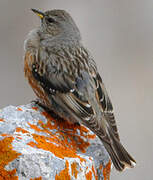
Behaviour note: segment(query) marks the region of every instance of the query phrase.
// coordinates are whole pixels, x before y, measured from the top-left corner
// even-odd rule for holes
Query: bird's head
[[[36,15],[40,17],[41,21],[41,28],[42,32],[48,35],[53,37],[62,34],[63,38],[65,36],[74,36],[76,38],[80,39],[80,34],[79,30],[76,25],[72,18],[66,11],[62,10],[52,10],[44,12],[38,11],[40,10],[32,9],[32,10]]]

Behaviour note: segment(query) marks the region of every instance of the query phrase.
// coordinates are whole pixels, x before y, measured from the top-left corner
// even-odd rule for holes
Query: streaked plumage
[[[82,44],[80,33],[74,22],[68,13],[62,10],[54,10],[43,13],[36,10],[32,10],[40,17],[42,22],[40,27],[30,32],[25,42],[25,66],[24,68],[25,74],[31,86],[43,105],[50,109],[66,120],[72,122],[78,122],[83,124],[93,131],[102,141],[111,158],[113,163],[117,170],[121,171],[127,167],[134,167],[135,161],[127,152],[123,147],[120,142],[116,124],[113,112],[112,104],[97,69],[97,67],[90,53]]]

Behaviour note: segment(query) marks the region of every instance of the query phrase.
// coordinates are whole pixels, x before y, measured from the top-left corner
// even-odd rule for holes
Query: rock
[[[6,107],[0,111],[0,179],[12,180],[16,179],[23,180],[35,179],[40,180],[69,180],[69,179],[73,180],[96,179],[107,180],[109,179],[111,163],[108,155],[100,140],[87,128],[82,125],[70,124],[63,120],[58,120],[52,117],[40,107],[33,103],[16,107],[12,106]]]

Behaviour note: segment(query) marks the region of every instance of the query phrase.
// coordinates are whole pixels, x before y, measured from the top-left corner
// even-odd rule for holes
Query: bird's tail
[[[118,171],[122,171],[127,168],[133,168],[136,164],[136,162],[131,156],[125,149],[118,139],[114,136],[112,132],[110,132],[110,138],[112,142],[110,143],[108,143],[103,140],[102,140],[105,147],[110,156],[113,163],[113,164]]]

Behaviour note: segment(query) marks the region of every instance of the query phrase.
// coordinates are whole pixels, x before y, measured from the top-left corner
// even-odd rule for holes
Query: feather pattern
[[[79,49],[75,49],[67,52],[62,50],[61,55],[59,51],[57,56],[56,52],[45,55],[46,59],[42,60],[41,56],[43,50],[39,49],[39,53],[33,56],[34,60],[31,67],[32,74],[34,78],[38,81],[40,86],[45,90],[46,96],[49,96],[51,100],[55,102],[54,105],[60,105],[63,112],[58,112],[58,108],[52,104],[50,108],[62,117],[65,118],[67,113],[72,117],[67,116],[66,120],[74,119],[74,122],[79,122],[84,124],[99,136],[111,157],[114,164],[116,168],[120,171],[124,169],[128,164],[131,168],[132,166],[131,160],[135,162],[129,154],[122,148],[126,152],[122,153],[122,150],[119,154],[119,147],[123,147],[122,146],[119,141],[119,136],[113,112],[113,107],[104,85],[100,76],[97,72],[97,68],[95,63],[88,53],[83,47],[79,47]],[[120,157],[122,154],[122,159],[128,160],[121,162]],[[77,55],[78,53],[83,54],[83,58]],[[92,101],[89,96],[95,97]],[[127,154],[125,159],[124,154]],[[100,117],[98,120],[98,113]],[[114,144],[116,141],[117,145]],[[92,88],[92,91],[89,90]]]
[[[135,161],[124,148],[120,142],[120,140],[117,128],[113,111],[113,107],[102,80],[98,72],[96,64],[89,52],[83,46],[81,42],[80,32],[71,17],[64,11],[54,10],[52,11],[48,11],[43,14],[46,16],[53,16],[55,23],[51,24],[46,23],[45,18],[42,21],[42,27],[31,32],[25,42],[25,68],[24,66],[25,75],[28,79],[31,86],[36,94],[40,99],[42,103],[61,117],[71,122],[78,122],[83,124],[93,131],[101,140],[110,156],[114,165],[117,170],[121,171],[128,167],[134,167]]]

